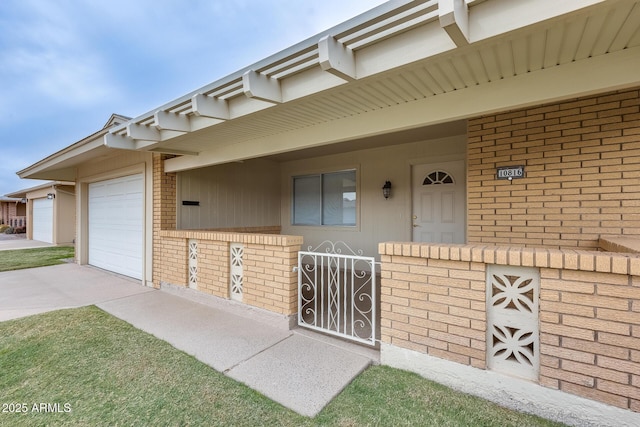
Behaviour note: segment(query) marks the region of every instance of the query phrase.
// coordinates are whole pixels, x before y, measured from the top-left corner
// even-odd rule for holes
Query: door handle
[[[415,227],[419,227],[421,226],[417,224],[413,224],[414,229]]]

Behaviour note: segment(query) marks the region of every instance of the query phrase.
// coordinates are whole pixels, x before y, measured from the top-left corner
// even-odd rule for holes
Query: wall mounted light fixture
[[[385,199],[388,199],[391,195],[391,189],[392,185],[390,181],[386,181],[383,187],[382,188],[383,195]]]
[[[53,193],[48,193],[47,195],[47,199],[51,200],[55,198],[55,194]]]

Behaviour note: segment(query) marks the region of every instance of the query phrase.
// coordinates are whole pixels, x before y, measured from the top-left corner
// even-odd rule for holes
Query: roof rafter
[[[243,74],[243,91],[247,97],[264,101],[276,104],[282,103],[283,102],[280,82],[276,79],[265,76],[253,70],[250,70]]]
[[[441,27],[446,31],[458,48],[469,44],[469,26],[468,7],[465,0],[439,0],[439,19]]]
[[[319,58],[319,62],[321,69],[337,76],[347,81],[351,81],[356,80],[356,60],[353,51],[341,43],[336,40],[333,36],[328,35],[320,39],[318,44]]]

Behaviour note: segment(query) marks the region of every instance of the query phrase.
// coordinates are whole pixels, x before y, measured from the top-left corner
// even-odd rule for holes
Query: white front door
[[[466,190],[465,167],[464,160],[445,162],[429,164],[414,165],[412,169],[412,215],[413,241],[418,242],[441,243],[466,243]]]
[[[53,243],[53,200],[45,198],[33,199],[33,213],[32,226],[33,228],[32,239],[48,243]]]

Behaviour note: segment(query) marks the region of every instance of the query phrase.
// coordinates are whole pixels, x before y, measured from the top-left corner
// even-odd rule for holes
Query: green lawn
[[[0,401],[3,405],[0,420],[2,426],[38,426],[51,425],[106,426],[354,426],[368,425],[391,426],[548,426],[557,424],[531,416],[507,410],[483,400],[458,393],[410,373],[382,366],[369,368],[314,419],[302,417],[241,384],[215,371],[194,358],[110,315],[94,307],[58,311],[0,323]],[[18,409],[26,409],[25,413],[14,413]]]
[[[54,265],[63,263],[63,259],[74,257],[74,248],[69,246],[57,246],[52,247],[25,249],[0,251],[0,271],[6,271]]]

